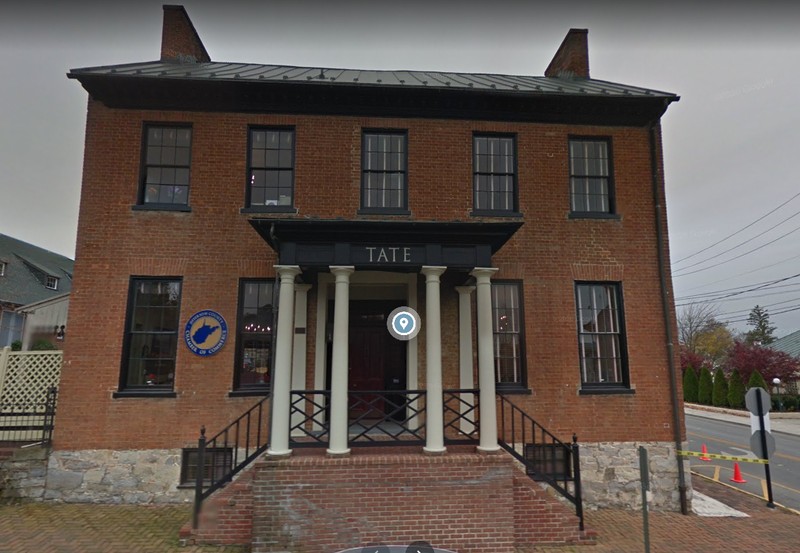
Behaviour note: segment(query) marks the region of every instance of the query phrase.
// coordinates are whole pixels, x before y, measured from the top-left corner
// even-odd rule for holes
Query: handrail
[[[522,463],[531,479],[544,481],[574,505],[580,521],[580,531],[584,530],[579,450],[577,436],[573,435],[572,445],[561,441],[539,424],[531,417],[502,394],[498,392],[500,426],[499,445]],[[572,482],[572,492],[568,485]]]
[[[236,419],[211,438],[207,439],[205,426],[201,427],[198,443],[193,520],[193,529],[198,527],[200,509],[203,501],[215,491],[231,481],[233,477],[268,448],[268,410],[265,405],[271,396],[267,395]],[[206,466],[207,452],[211,453],[210,471]]]

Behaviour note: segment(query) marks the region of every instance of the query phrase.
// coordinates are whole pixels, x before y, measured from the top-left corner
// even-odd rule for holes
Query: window
[[[227,473],[231,470],[233,459],[233,452],[232,448],[207,448],[204,453],[203,474],[204,482],[211,483],[213,474],[213,482],[217,482],[223,479]],[[198,448],[187,448],[182,451],[182,458],[180,478],[180,485],[192,485],[196,483],[198,468]]]
[[[6,262],[0,261],[0,277],[5,276],[6,268]]]
[[[142,278],[132,278],[129,299],[127,328],[124,345],[124,354],[120,386],[121,390],[157,391],[172,390],[174,381],[176,352],[179,335],[179,320],[182,283],[180,279]]]
[[[238,318],[238,333],[236,357],[236,368],[234,380],[234,389],[243,390],[258,388],[267,388],[270,384],[272,360],[273,323],[273,302],[274,280],[243,280],[240,284]]]
[[[569,143],[570,165],[570,182],[571,212],[579,214],[613,214],[615,209],[614,203],[613,186],[610,158],[610,141],[603,139],[571,139]]]
[[[187,206],[188,202],[192,128],[187,126],[164,126],[146,125],[145,136],[142,187],[140,204],[165,207]]]
[[[498,386],[525,386],[525,368],[523,346],[524,342],[522,333],[523,326],[521,298],[521,285],[518,283],[492,282],[492,300],[495,366],[496,380]]]
[[[406,148],[407,136],[405,132],[376,132],[364,132],[362,143],[362,210],[368,211],[389,212],[393,211],[400,213],[407,212],[407,155]]]
[[[248,196],[247,203],[249,207],[255,207],[274,208],[279,206],[284,208],[293,206],[294,168],[294,131],[290,129],[278,129],[250,128],[249,144],[249,151]]]
[[[625,352],[624,327],[620,286],[612,283],[577,283],[576,288],[578,335],[582,387],[627,387],[628,381]]]
[[[473,171],[474,207],[476,211],[503,212],[516,212],[516,167],[515,138],[508,136],[492,136],[474,135],[473,140]]]
[[[57,290],[58,286],[58,281],[60,280],[56,277],[52,276],[46,276],[46,280],[45,284],[46,288],[53,290]]]

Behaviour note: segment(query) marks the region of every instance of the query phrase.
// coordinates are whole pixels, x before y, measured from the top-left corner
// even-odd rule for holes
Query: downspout
[[[680,426],[680,403],[678,397],[672,326],[670,315],[670,301],[667,282],[667,270],[664,247],[663,212],[658,184],[659,180],[656,131],[658,120],[656,119],[649,124],[649,133],[652,189],[655,213],[659,277],[665,333],[672,408],[672,423],[676,452],[682,450],[682,446]],[[679,484],[680,508],[683,515],[688,515],[688,508],[687,488],[683,462],[681,457],[676,455],[678,468]]]

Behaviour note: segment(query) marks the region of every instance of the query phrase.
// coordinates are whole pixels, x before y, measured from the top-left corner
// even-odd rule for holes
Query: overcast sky
[[[186,0],[184,4],[213,61],[375,69],[409,69],[541,75],[569,28],[589,28],[590,73],[594,78],[674,92],[682,97],[663,117],[666,183],[675,290],[679,306],[691,295],[719,292],[718,297],[800,274],[800,210],[798,158],[800,67],[800,10],[783,1],[742,7],[730,2],[707,2],[700,7],[678,1],[657,3],[559,2],[547,9],[530,2],[309,1],[228,1]],[[0,232],[71,257],[75,246],[87,96],[79,83],[64,76],[72,68],[153,60],[159,57],[163,2],[154,0],[55,3],[30,1],[23,7],[0,7]],[[800,276],[718,301],[720,315],[740,331],[748,329],[742,320],[756,303],[767,305],[780,336],[800,329]],[[782,207],[747,228],[743,228],[784,203]],[[736,232],[722,243],[697,253]]]

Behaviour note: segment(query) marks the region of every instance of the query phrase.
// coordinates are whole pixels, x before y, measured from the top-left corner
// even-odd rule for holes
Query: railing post
[[[48,392],[45,408],[44,426],[42,436],[42,446],[49,446],[52,440],[52,436],[54,424],[54,420],[57,397],[57,387],[51,387]]]
[[[584,518],[582,502],[581,476],[580,469],[580,458],[579,447],[576,434],[573,434],[572,452],[573,466],[573,477],[576,513],[579,518],[579,528],[582,532],[584,529]]]
[[[206,444],[206,440],[205,436],[206,430],[205,426],[201,426],[200,435],[198,441],[197,464],[197,469],[195,485],[195,494],[192,526],[195,530],[198,528],[200,511],[202,503],[204,464],[204,457]]]

